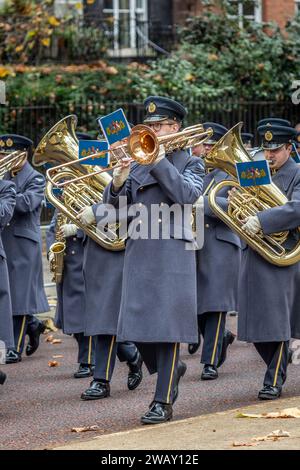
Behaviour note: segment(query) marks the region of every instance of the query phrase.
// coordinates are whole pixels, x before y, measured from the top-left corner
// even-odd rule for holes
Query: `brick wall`
[[[286,21],[292,18],[295,14],[295,0],[262,0],[263,21],[274,21],[278,23],[280,27],[284,27]],[[173,7],[174,23],[183,23],[186,18],[201,14],[202,9],[203,9],[201,0],[173,0]]]

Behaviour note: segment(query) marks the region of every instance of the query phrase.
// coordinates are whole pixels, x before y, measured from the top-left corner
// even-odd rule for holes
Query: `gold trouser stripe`
[[[115,339],[115,336],[113,336],[111,341],[109,353],[107,365],[106,374],[106,379],[108,382],[109,378],[109,374],[111,359],[112,351]]]
[[[279,368],[281,363],[282,357],[283,348],[284,342],[281,343],[281,344],[279,356],[276,369],[274,379],[273,385],[275,388],[277,381]]]
[[[171,373],[169,383],[167,399],[167,403],[170,403],[170,398],[171,388],[173,381],[174,371],[176,358],[177,350],[177,343],[175,343],[174,348],[173,357]]]
[[[88,364],[91,365],[91,360],[92,344],[92,336],[89,336],[89,341],[88,356]]]
[[[26,321],[26,316],[23,316],[23,319],[20,333],[17,346],[17,352],[20,352],[20,349],[23,336],[24,332],[25,325]]]
[[[216,352],[218,341],[220,329],[221,322],[222,316],[222,312],[219,313],[219,318],[217,328],[215,340],[214,347],[211,359],[211,364],[214,365],[215,360]]]

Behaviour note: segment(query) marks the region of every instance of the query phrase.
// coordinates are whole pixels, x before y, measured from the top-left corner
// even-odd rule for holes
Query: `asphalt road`
[[[76,345],[72,337],[65,336],[58,332],[54,336],[62,339],[62,343],[54,345],[46,342],[43,335],[40,347],[31,358],[24,357],[20,364],[0,366],[8,375],[7,383],[0,389],[0,449],[39,449],[50,448],[79,439],[90,439],[96,435],[134,428],[140,426],[139,419],[151,402],[156,378],[145,371],[143,382],[136,391],[127,391],[127,365],[117,363],[111,387],[111,397],[100,401],[84,402],[80,400],[80,394],[89,385],[90,379],[75,379],[71,376],[76,369]],[[211,382],[200,382],[201,367],[199,363],[200,353],[190,357],[185,346],[182,347],[182,359],[188,364],[188,370],[180,385],[179,397],[174,410],[174,419],[178,420],[186,418],[258,403],[256,397],[264,376],[264,366],[251,345],[236,342],[230,347],[227,361],[219,371],[219,380]],[[289,369],[288,379],[283,394],[284,398],[300,395],[300,387],[299,366],[293,365]],[[78,434],[71,432],[71,428],[96,425],[100,426],[97,431]],[[52,360],[59,361],[60,365],[51,369],[47,362]],[[235,318],[229,317],[229,326],[236,331]],[[55,354],[63,357],[54,359]]]

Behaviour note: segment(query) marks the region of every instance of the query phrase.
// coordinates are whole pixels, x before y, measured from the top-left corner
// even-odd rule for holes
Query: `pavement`
[[[68,445],[55,448],[55,450],[144,450],[279,450],[300,450],[300,432],[299,419],[287,418],[267,419],[245,418],[237,417],[242,413],[260,414],[279,411],[286,408],[300,407],[300,397],[283,399],[276,403],[272,402],[262,403],[254,406],[244,407],[229,411],[210,414],[154,426],[144,426],[128,431],[99,436],[82,442],[76,441]],[[259,441],[254,439],[260,438],[264,439],[276,430],[285,431],[291,435],[287,437],[271,438]]]

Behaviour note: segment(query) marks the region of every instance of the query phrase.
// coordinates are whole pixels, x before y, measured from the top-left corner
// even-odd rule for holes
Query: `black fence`
[[[50,105],[23,107],[12,106],[0,107],[0,133],[13,133],[27,136],[33,140],[36,145],[49,129],[57,122],[65,116],[72,114],[77,115],[78,119],[77,131],[89,132],[92,137],[96,138],[99,133],[99,129],[96,120],[98,116],[105,115],[121,107],[123,108],[129,121],[135,124],[142,122],[144,113],[142,102],[131,103],[125,102],[106,101],[102,103],[97,102],[79,103],[63,103],[59,105]],[[189,102],[182,100],[188,109],[188,116],[184,125],[189,125],[197,123],[211,121],[221,123],[229,128],[242,120],[244,124],[244,131],[251,132],[255,135],[255,144],[258,144],[257,136],[255,131],[258,120],[266,117],[275,116],[287,119],[294,125],[300,122],[300,106],[293,105],[292,102],[243,102],[236,100],[222,100],[215,102],[191,99]],[[42,216],[42,223],[48,222],[51,216],[51,210],[44,208]]]

